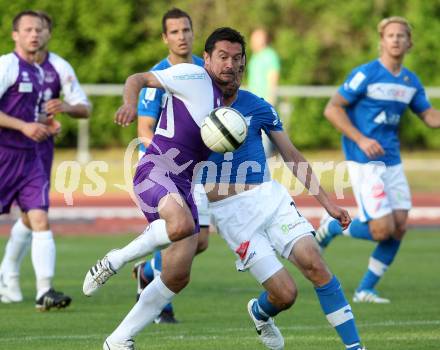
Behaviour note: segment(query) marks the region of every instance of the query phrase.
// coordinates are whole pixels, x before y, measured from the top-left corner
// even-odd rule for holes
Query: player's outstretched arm
[[[381,145],[374,139],[364,136],[351,122],[344,108],[349,105],[348,101],[343,98],[338,92],[328,102],[324,111],[325,116],[335,128],[342,132],[346,136],[355,142],[364,153],[371,159],[384,155],[384,151]]]
[[[120,107],[116,113],[114,122],[122,126],[127,126],[137,118],[137,101],[140,91],[144,87],[159,88],[163,87],[161,83],[152,72],[147,72],[145,73],[139,73],[129,76],[126,81],[124,87],[123,98],[124,104]]]
[[[440,111],[435,109],[431,107],[427,110],[419,114],[420,117],[428,127],[433,128],[440,128]]]
[[[270,136],[272,141],[276,146],[287,166],[298,179],[305,187],[318,201],[332,217],[340,221],[341,225],[345,228],[350,224],[351,218],[346,210],[337,206],[331,202],[325,190],[320,186],[319,181],[313,172],[311,165],[308,162],[291,142],[287,134],[283,131],[271,131]]]

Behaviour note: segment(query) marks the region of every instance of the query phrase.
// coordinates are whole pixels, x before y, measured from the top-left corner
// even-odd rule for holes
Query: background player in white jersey
[[[78,118],[88,118],[90,111],[90,104],[79,84],[72,68],[68,62],[53,53],[48,53],[47,46],[51,38],[52,20],[46,13],[38,12],[43,24],[42,37],[42,47],[37,51],[36,61],[43,70],[44,78],[42,89],[42,95],[39,110],[39,121],[46,124],[51,123],[56,130],[54,116],[59,113],[65,113]],[[21,216],[12,227],[10,239],[8,241],[0,270],[0,274],[7,282],[1,302],[21,302],[23,298],[19,283],[19,276],[21,263],[31,244],[32,238],[32,228],[27,213],[23,212]],[[52,135],[37,144],[37,153],[41,160],[47,181],[50,187],[50,179],[54,150],[54,136]],[[51,256],[55,257],[55,245],[48,245],[46,253]],[[53,300],[63,299],[67,297],[51,292],[50,295]],[[40,258],[34,256],[35,264],[41,264]],[[62,92],[63,100],[59,99]]]
[[[346,349],[357,350],[362,348],[352,312],[338,280],[330,271],[320,255],[319,248],[313,237],[313,228],[307,220],[301,216],[287,190],[277,182],[272,180],[265,156],[262,139],[263,132],[268,135],[291,170],[314,193],[316,198],[326,210],[344,226],[349,225],[350,219],[347,212],[333,204],[319,185],[311,170],[310,166],[290,141],[274,108],[268,103],[250,92],[238,90],[239,83],[234,97],[227,104],[241,112],[248,123],[248,135],[244,144],[235,152],[222,155],[213,153],[203,167],[201,172],[207,195],[210,201],[209,208],[218,231],[238,258],[236,265],[239,271],[248,270],[266,290],[257,298],[250,300],[248,304],[248,312],[264,345],[269,349],[279,350],[284,349],[284,340],[273,319],[276,315],[292,306],[296,299],[297,289],[295,282],[276,256],[277,253],[298,267],[305,277],[312,282],[323,311],[331,325],[336,329]]]
[[[177,8],[173,8],[165,13],[162,18],[162,38],[169,50],[169,55],[153,67],[152,71],[165,69],[180,63],[192,63],[197,65],[203,67],[204,63],[201,58],[192,54],[192,50],[194,37],[191,18],[187,13]],[[157,122],[160,116],[162,110],[163,104],[166,100],[165,89],[145,88],[141,90],[138,105],[138,136],[141,142],[139,151],[140,159],[145,154],[145,150],[150,144],[153,137]],[[143,261],[136,264],[133,269],[133,275],[137,281],[137,300],[141,292],[146,286],[161,271],[162,265],[162,254],[166,255],[166,251],[157,250],[153,255],[152,260]],[[206,205],[202,208],[198,205],[200,232],[198,238],[197,255],[207,249],[209,241],[209,213],[207,213],[207,199],[203,192],[203,186],[199,185],[203,193],[197,192],[196,203],[205,201]],[[172,305],[168,304],[155,321],[157,323],[174,323],[178,321],[175,319]]]
[[[44,123],[53,123],[55,114],[66,113],[73,117],[82,118],[88,118],[90,111],[90,104],[84,92],[81,88],[74,72],[69,63],[55,54],[48,52],[47,47],[51,37],[52,25],[52,20],[46,13],[36,12],[40,15],[43,24],[41,49],[37,51],[36,61],[44,71],[44,78],[42,92],[42,96],[39,109],[39,122]],[[19,275],[21,263],[32,241],[32,232],[28,215],[24,212],[12,228],[10,238],[7,244],[0,272],[9,282],[5,294],[2,298],[2,302],[19,302],[23,299],[19,284]],[[50,179],[54,150],[54,135],[37,144],[37,153],[41,160],[48,184],[50,184]],[[55,245],[48,245],[46,253],[51,256],[55,257]],[[54,300],[67,298],[52,292],[51,296]],[[36,265],[41,263],[39,257],[34,257]],[[59,99],[62,92],[63,100]]]
[[[335,127],[343,133],[343,148],[348,164],[349,173],[358,207],[358,217],[353,221],[348,230],[343,230],[338,223],[327,217],[323,217],[317,238],[321,246],[325,248],[334,237],[342,234],[355,238],[379,242],[369,260],[368,269],[355,292],[353,300],[359,302],[388,303],[389,299],[379,297],[375,287],[378,282],[395,258],[407,228],[408,211],[411,207],[410,190],[401,164],[398,128],[402,115],[408,107],[430,128],[440,128],[440,112],[431,107],[422,85],[416,75],[402,66],[405,55],[412,47],[411,28],[406,19],[399,17],[390,17],[382,20],[378,26],[380,41],[380,58],[354,69],[347,79],[327,105],[324,114]]]
[[[128,78],[124,90],[124,104],[116,113],[116,123],[126,126],[137,117],[137,101],[140,89],[145,86],[165,89],[167,93],[167,102],[162,113],[151,144],[138,166],[134,180],[135,191],[141,208],[150,224],[142,235],[123,248],[111,251],[87,272],[83,287],[84,293],[89,296],[96,292],[108,279],[126,263],[149,253],[158,248],[170,246],[170,253],[163,262],[162,275],[156,278],[143,290],[137,303],[118,327],[104,342],[104,349],[134,349],[133,337],[154,320],[175,295],[189,283],[191,266],[197,246],[199,226],[197,210],[192,196],[191,185],[194,169],[209,156],[210,152],[201,139],[200,126],[208,113],[233,96],[235,90],[231,89],[231,84],[235,83],[245,54],[245,42],[241,34],[230,28],[218,28],[206,39],[204,56],[205,68],[190,64],[179,64],[164,70],[136,74]]]

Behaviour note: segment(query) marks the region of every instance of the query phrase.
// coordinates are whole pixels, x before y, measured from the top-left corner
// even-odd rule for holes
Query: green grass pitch
[[[133,236],[126,235],[113,237],[57,237],[57,252],[58,260],[55,287],[73,296],[72,306],[65,310],[42,313],[34,311],[34,276],[29,258],[25,259],[22,275],[22,286],[26,302],[10,305],[0,304],[0,350],[48,349],[77,350],[102,349],[103,340],[117,325],[133,304],[135,296],[135,283],[130,277],[130,265],[121,270],[98,294],[91,298],[84,297],[81,291],[84,274],[93,263],[110,249],[126,244]],[[137,349],[228,350],[265,349],[259,342],[247,314],[246,305],[249,299],[258,295],[261,289],[248,273],[235,272],[233,255],[215,233],[211,238],[209,250],[195,259],[191,283],[175,300],[175,309],[180,323],[176,325],[151,325],[136,338]],[[395,263],[379,286],[380,292],[393,301],[388,305],[367,305],[352,304],[361,336],[368,349],[407,350],[432,350],[440,348],[440,335],[439,260],[440,234],[439,230],[425,231],[410,230]],[[335,332],[328,324],[320,309],[312,287],[295,269],[289,267],[295,277],[300,291],[296,304],[289,310],[278,316],[276,321],[286,339],[286,349],[306,350],[344,350]],[[374,246],[367,242],[338,238],[325,253],[325,257],[333,271],[338,275],[349,299],[366,267],[369,254]],[[2,237],[0,241],[0,250],[4,249],[6,238]]]

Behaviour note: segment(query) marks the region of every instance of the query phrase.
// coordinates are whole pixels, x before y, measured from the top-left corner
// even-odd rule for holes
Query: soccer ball
[[[219,107],[210,112],[210,113],[204,120],[201,126],[201,136],[206,146],[215,152],[220,153],[232,152],[240,147],[245,140],[247,135],[248,129],[246,121],[240,112],[230,107]]]

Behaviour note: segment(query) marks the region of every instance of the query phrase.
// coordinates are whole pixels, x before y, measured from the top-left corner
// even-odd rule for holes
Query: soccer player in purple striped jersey
[[[124,105],[116,112],[116,122],[124,127],[137,118],[137,100],[141,87],[164,88],[167,94],[167,101],[162,113],[151,145],[139,163],[134,180],[134,190],[141,208],[150,224],[143,234],[123,248],[111,251],[87,272],[83,286],[83,293],[90,296],[128,262],[146,255],[158,248],[168,247],[172,252],[163,267],[161,276],[156,278],[143,290],[137,303],[118,327],[106,340],[104,345],[104,349],[134,349],[133,337],[156,318],[167,303],[188,284],[191,266],[197,246],[199,228],[197,210],[191,192],[191,184],[194,169],[197,164],[206,160],[211,152],[203,143],[200,133],[200,125],[212,109],[225,103],[234,96],[236,88],[232,88],[237,79],[245,54],[245,41],[241,34],[230,28],[218,28],[206,39],[204,56],[205,68],[190,64],[179,64],[164,70],[137,74],[133,75],[127,79],[124,91]]]
[[[162,20],[162,39],[167,46],[169,52],[168,56],[155,65],[151,70],[153,71],[165,69],[180,63],[192,63],[203,67],[204,63],[203,59],[193,54],[192,51],[194,36],[191,17],[185,12],[177,8],[172,8],[163,15]],[[159,118],[166,100],[166,95],[164,89],[144,88],[141,92],[138,103],[138,136],[142,142],[139,146],[139,157],[141,158],[145,153],[146,148],[150,145]],[[162,268],[162,256],[166,260],[167,251],[158,250],[154,252],[152,259],[144,262],[138,262],[133,266],[132,274],[137,281],[137,299],[143,288],[159,274]],[[195,197],[198,209],[200,230],[198,238],[197,254],[201,253],[207,249],[209,242],[209,214],[207,208],[207,199],[201,183],[195,189]],[[176,323],[173,306],[169,304],[164,309],[154,323]]]
[[[35,64],[37,55],[44,43],[42,19],[38,13],[33,11],[25,11],[18,14],[13,21],[13,38],[15,42],[15,52],[0,57],[0,200],[0,214],[8,213],[13,202],[17,203],[22,212],[27,214],[32,232],[32,261],[36,277],[36,307],[41,310],[47,310],[53,307],[64,308],[70,304],[71,298],[53,289],[52,284],[55,267],[55,245],[52,233],[49,228],[47,211],[48,203],[49,183],[36,149],[38,142],[42,142],[52,135],[53,130],[51,126],[38,123],[38,111],[43,91],[43,73],[40,67]],[[21,301],[22,297],[18,282],[18,272],[8,258],[15,259],[21,254],[20,247],[27,244],[28,238],[13,233],[5,249],[7,258],[2,263],[0,278],[0,289],[1,301],[6,303]]]
[[[36,61],[43,70],[44,76],[41,98],[39,108],[38,121],[49,126],[57,133],[59,126],[53,117],[59,113],[66,113],[71,116],[81,118],[87,118],[90,113],[90,104],[84,92],[80,86],[73,70],[69,63],[54,53],[48,52],[47,47],[51,37],[52,27],[52,20],[46,13],[39,11],[43,26],[42,35],[43,45],[36,55]],[[4,279],[10,281],[7,285],[9,298],[3,297],[3,301],[12,301],[17,302],[22,300],[22,295],[19,283],[19,276],[21,263],[28,250],[32,240],[32,228],[27,213],[23,212],[21,216],[13,226],[11,230],[11,235],[3,259],[0,272]],[[54,134],[37,144],[37,153],[41,160],[46,178],[50,189],[50,178],[54,152]],[[63,101],[59,98],[63,93]],[[35,264],[40,263],[37,258]]]
[[[358,215],[347,230],[343,230],[339,224],[330,218],[323,217],[320,228],[317,232],[317,239],[322,247],[326,247],[335,236],[344,235],[359,239],[378,242],[369,260],[368,269],[355,292],[353,299],[356,302],[387,303],[391,300],[379,296],[375,288],[381,278],[394,260],[407,229],[408,213],[411,207],[411,195],[401,162],[398,131],[401,118],[408,107],[430,128],[440,128],[440,112],[432,107],[426,96],[423,86],[416,75],[403,66],[404,57],[412,46],[411,28],[406,19],[399,17],[390,17],[382,20],[378,26],[380,41],[380,57],[375,60],[355,68],[327,105],[324,114],[335,127],[343,133],[343,149],[346,156],[350,178],[358,207]]]

